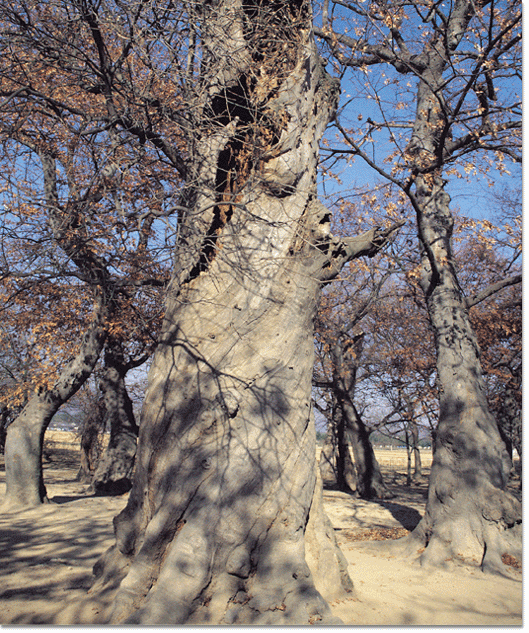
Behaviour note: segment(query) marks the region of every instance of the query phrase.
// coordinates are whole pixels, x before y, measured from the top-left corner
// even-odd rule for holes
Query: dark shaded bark
[[[521,465],[522,454],[522,363],[518,360],[511,369],[511,378],[504,384],[502,392],[494,395],[493,410],[496,415],[500,434],[506,446],[510,456],[512,457],[513,447],[517,451]]]
[[[2,407],[0,410],[0,453],[4,454],[5,441],[6,435],[6,431],[9,419],[9,409],[6,407]]]
[[[354,404],[354,394],[356,382],[356,362],[352,355],[348,353],[348,348],[342,335],[338,336],[332,349],[333,365],[333,392],[336,398],[339,409],[344,431],[344,442],[351,446],[353,451],[356,474],[356,490],[362,498],[388,498],[392,495],[385,485],[379,465],[369,438],[369,433]],[[352,345],[357,341],[353,340]],[[357,349],[357,354],[361,350]]]
[[[321,479],[315,462],[315,429],[310,398],[314,356],[313,323],[321,282],[332,278],[352,257],[375,254],[391,231],[372,231],[356,239],[338,240],[328,234],[329,212],[317,200],[315,179],[319,140],[335,109],[338,87],[321,66],[312,37],[310,3],[296,2],[243,5],[232,1],[199,4],[204,49],[201,94],[210,96],[202,111],[215,116],[216,126],[209,127],[203,119],[198,151],[190,170],[194,175],[189,217],[182,217],[181,235],[187,250],[179,257],[168,293],[165,321],[150,372],[141,418],[137,462],[128,504],[115,521],[116,542],[96,566],[98,580],[92,592],[101,610],[101,622],[158,625],[195,624],[303,624],[336,622],[326,601],[353,588],[332,529],[323,512]]]
[[[102,451],[102,437],[104,432],[106,415],[104,401],[100,397],[94,405],[93,409],[88,412],[82,424],[80,443],[80,468],[76,479],[84,483],[90,484]]]
[[[324,487],[330,489],[337,489],[341,491],[356,494],[357,488],[357,479],[355,466],[351,457],[345,430],[345,419],[336,401],[334,401],[332,419],[328,421],[328,426],[325,440],[319,460],[319,468]]]
[[[125,382],[125,377],[130,367],[125,361],[122,346],[119,341],[113,340],[111,344],[107,344],[105,351],[105,366],[100,379],[100,386],[103,396],[106,424],[110,432],[109,442],[93,474],[91,486],[95,494],[102,495],[122,494],[131,489],[137,441],[138,431],[131,400],[128,394]]]

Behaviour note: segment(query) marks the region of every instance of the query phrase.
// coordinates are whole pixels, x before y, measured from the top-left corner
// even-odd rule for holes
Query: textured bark
[[[439,564],[448,559],[456,558],[489,570],[503,569],[501,555],[507,553],[521,557],[521,505],[506,489],[512,462],[488,407],[479,359],[479,350],[453,265],[450,244],[452,224],[448,198],[442,179],[430,176],[419,181],[418,190],[422,213],[419,218],[420,233],[424,248],[422,285],[425,291],[430,318],[436,335],[437,365],[440,396],[440,412],[425,515],[411,537],[427,548],[421,555],[421,562]]]
[[[435,338],[440,404],[440,412],[425,515],[411,536],[411,541],[425,548],[420,557],[423,563],[441,564],[453,558],[487,569],[503,570],[502,553],[521,556],[521,505],[506,489],[511,467],[511,461],[488,406],[476,338],[468,314],[468,305],[458,282],[451,246],[453,223],[446,183],[442,175],[444,152],[450,148],[448,118],[450,109],[443,99],[444,72],[451,56],[457,49],[476,10],[476,5],[468,0],[460,0],[454,4],[442,33],[436,33],[420,55],[424,67],[418,72],[417,109],[412,136],[407,152],[415,170],[415,192],[411,198],[417,213],[418,232],[422,253],[421,281]]]
[[[349,34],[332,32],[332,11],[323,12],[323,28],[316,32],[327,41],[336,57],[345,65],[360,68],[369,65],[389,64],[396,73],[414,75],[417,87],[416,108],[410,140],[401,156],[406,176],[399,180],[396,170],[388,172],[361,148],[343,127],[342,132],[355,152],[379,173],[402,188],[416,211],[422,262],[422,285],[435,337],[440,403],[440,411],[426,512],[411,539],[414,549],[418,544],[422,562],[440,563],[453,557],[472,562],[485,568],[502,568],[500,555],[511,550],[515,556],[521,552],[521,506],[506,490],[510,460],[486,401],[478,348],[467,311],[468,307],[485,296],[488,290],[467,301],[459,285],[450,244],[453,224],[444,171],[472,153],[495,148],[521,162],[520,146],[509,134],[496,145],[499,130],[514,130],[522,128],[518,112],[493,123],[488,112],[513,112],[512,103],[497,104],[493,81],[501,82],[499,62],[497,80],[489,69],[502,59],[515,60],[511,53],[521,40],[521,14],[510,5],[501,17],[491,6],[470,0],[434,5],[423,17],[427,30],[421,43],[414,39],[415,29],[407,30],[405,15],[395,18],[399,3],[383,6],[381,18],[392,16],[388,35],[365,38],[360,29],[349,28]],[[483,49],[473,72],[463,75],[458,64],[468,53],[465,41],[479,31]],[[472,101],[467,99],[473,92],[480,105],[474,118],[465,112]],[[378,18],[366,13],[366,27]],[[486,7],[490,17],[483,18],[482,10]],[[391,130],[394,122],[389,121],[386,129]],[[477,124],[466,127],[472,118]]]
[[[138,429],[133,410],[133,406],[127,391],[125,381],[125,376],[129,368],[125,361],[122,346],[118,341],[114,341],[110,346],[107,342],[105,353],[105,365],[101,378],[100,385],[103,395],[106,422],[105,426],[109,426],[110,432],[109,443],[93,474],[91,486],[95,493],[100,495],[109,494],[122,494],[130,490],[132,483],[132,476],[136,452]]]
[[[210,96],[202,111],[215,114],[216,127],[201,129],[191,169],[194,179],[187,194],[192,206],[181,227],[182,243],[166,303],[166,315],[151,369],[141,418],[137,462],[128,504],[115,521],[116,542],[96,566],[98,580],[91,593],[100,604],[102,622],[157,625],[196,624],[299,624],[335,622],[326,600],[352,590],[345,564],[322,510],[321,484],[315,462],[315,431],[311,402],[313,359],[313,321],[322,280],[332,278],[351,257],[375,254],[391,232],[372,231],[358,238],[339,241],[328,234],[329,213],[316,199],[317,144],[336,106],[338,87],[322,69],[312,37],[309,2],[242,4],[232,1],[201,4],[204,54],[201,94]]]
[[[128,506],[116,520],[116,545],[101,565],[102,580],[115,580],[115,566],[128,568],[113,602],[112,623],[158,624],[238,624],[307,623],[312,619],[332,622],[330,610],[316,588],[305,558],[305,534],[313,506],[318,507],[315,465],[315,437],[310,400],[313,355],[311,333],[317,286],[307,274],[282,261],[268,269],[271,278],[259,273],[259,280],[250,278],[250,269],[239,283],[228,269],[221,273],[214,261],[215,274],[203,273],[177,301],[168,300],[166,326],[149,375],[149,386],[141,420],[138,461]],[[328,571],[329,590],[341,586],[339,569],[331,542],[319,545],[334,555],[321,563]]]
[[[42,457],[44,434],[53,416],[64,402],[74,394],[87,379],[96,363],[103,346],[105,336],[104,323],[108,313],[108,305],[102,297],[98,297],[94,309],[93,320],[82,341],[78,353],[64,369],[52,388],[34,393],[20,414],[7,428],[5,448],[6,483],[6,495],[3,507],[32,506],[42,503],[47,499],[42,470]]]

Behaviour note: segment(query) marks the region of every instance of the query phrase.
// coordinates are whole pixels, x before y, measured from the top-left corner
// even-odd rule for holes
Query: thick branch
[[[78,391],[92,371],[100,355],[105,341],[107,320],[112,306],[103,292],[99,289],[94,305],[92,320],[85,333],[78,351],[74,357],[61,373],[53,387],[44,397],[49,401],[53,402],[58,407]]]
[[[336,238],[331,243],[327,252],[329,258],[320,273],[319,279],[324,282],[330,281],[337,276],[345,264],[353,259],[366,256],[373,257],[387,244],[394,232],[400,229],[406,223],[404,220],[396,223],[385,229],[378,227],[370,230],[359,236],[351,237],[340,240]]]
[[[505,288],[522,282],[522,275],[518,274],[490,285],[480,292],[471,297],[467,297],[465,302],[467,308],[473,307],[482,301],[495,294]]]

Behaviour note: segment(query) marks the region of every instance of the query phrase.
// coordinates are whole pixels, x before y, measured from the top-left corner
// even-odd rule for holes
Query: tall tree
[[[318,201],[316,185],[319,140],[336,107],[338,84],[326,74],[314,44],[310,2],[304,1],[244,3],[234,0],[193,4],[194,47],[201,66],[193,80],[195,95],[188,108],[195,118],[190,134],[186,170],[189,177],[181,202],[180,239],[160,340],[153,361],[141,417],[137,465],[128,504],[115,521],[116,543],[97,565],[99,581],[92,593],[107,604],[101,617],[114,623],[167,624],[199,623],[256,624],[334,622],[325,598],[351,588],[342,557],[323,512],[321,488],[315,465],[315,434],[310,399],[313,358],[313,322],[320,285],[335,276],[350,258],[376,254],[394,228],[374,229],[358,237],[339,239],[329,234],[329,211]]]
[[[90,185],[80,197],[84,172],[70,160],[72,151],[54,138],[58,127],[54,121],[53,132],[44,127],[38,131],[42,137],[36,142],[30,122],[27,129],[19,125],[15,133],[5,127],[1,130],[6,150],[25,148],[33,173],[21,183],[12,179],[10,171],[5,177],[8,184],[6,199],[14,204],[6,204],[4,214],[10,224],[15,217],[27,219],[37,229],[32,234],[24,224],[23,233],[9,232],[4,251],[3,274],[4,310],[11,310],[12,329],[28,322],[39,361],[40,375],[28,391],[27,384],[15,387],[23,396],[24,408],[7,428],[5,452],[6,458],[6,505],[36,505],[46,500],[41,461],[44,433],[57,409],[80,388],[95,366],[104,345],[106,336],[115,323],[115,316],[120,314],[121,325],[134,320],[129,313],[134,311],[132,298],[143,284],[164,285],[163,270],[158,264],[153,265],[145,247],[149,240],[151,219],[147,219],[137,228],[138,217],[134,215],[128,221],[128,231],[115,207],[112,194],[95,196]],[[138,238],[116,247],[125,232]],[[37,309],[21,317],[21,302]],[[111,230],[118,224],[121,235],[116,238]],[[19,160],[17,167],[24,164],[24,155],[15,153]],[[114,218],[111,225],[102,225],[109,216]],[[30,254],[31,268],[24,259],[26,253]],[[61,305],[60,298],[69,300]],[[106,206],[110,197],[110,212]],[[61,181],[64,175],[68,186]],[[98,204],[102,213],[98,218]],[[77,330],[81,339],[74,337]],[[76,327],[68,329],[73,321]]]
[[[510,454],[515,447],[521,458],[522,352],[522,294],[521,284],[511,284],[512,279],[522,279],[521,254],[521,192],[503,192],[494,198],[493,204],[500,204],[501,211],[495,224],[489,221],[476,222],[466,218],[461,222],[460,241],[456,253],[462,272],[461,278],[467,291],[467,303],[472,323],[476,333],[480,349],[489,405],[497,420],[500,432]],[[469,235],[473,226],[473,236]]]
[[[324,2],[323,23],[318,32],[340,64],[367,74],[366,83],[378,93],[370,95],[381,112],[381,121],[366,118],[366,127],[352,132],[337,122],[351,154],[359,155],[381,175],[403,189],[416,214],[421,263],[420,280],[435,336],[440,402],[440,414],[425,515],[411,536],[411,550],[420,552],[421,561],[438,564],[453,556],[487,568],[502,567],[501,554],[520,542],[521,506],[506,490],[511,463],[487,403],[477,343],[455,265],[451,240],[454,223],[447,186],[447,176],[456,176],[463,168],[474,171],[481,155],[492,154],[499,169],[505,168],[504,158],[521,161],[520,84],[521,5],[517,2],[481,2],[458,0],[441,4],[428,0],[416,2],[375,2],[366,7],[361,3],[336,3],[337,11],[331,11],[332,1]],[[392,170],[364,147],[378,129],[392,145]],[[404,98],[386,108],[384,87],[400,97],[411,91],[416,109],[411,111]],[[348,33],[341,29],[344,10],[349,21]],[[372,81],[368,71],[378,67],[379,76]]]
[[[85,305],[77,338],[59,339],[68,326],[63,322],[54,339],[51,324],[58,314],[44,315],[45,324],[31,323],[36,338],[45,326],[49,337],[37,343],[49,367],[60,356],[60,372],[52,368],[29,392],[25,411],[8,426],[6,449],[7,504],[36,504],[45,500],[40,457],[44,432],[57,408],[78,389],[95,366],[106,337],[118,323],[131,335],[132,322],[150,318],[139,301],[151,300],[138,292],[146,285],[164,286],[166,280],[161,253],[167,246],[154,225],[155,216],[167,221],[172,194],[181,187],[177,169],[170,165],[171,181],[167,177],[167,165],[159,159],[160,143],[145,147],[145,140],[160,120],[149,116],[148,106],[155,92],[159,99],[171,83],[141,82],[146,70],[138,56],[131,61],[126,40],[119,37],[132,25],[120,23],[104,44],[93,23],[90,2],[58,2],[44,4],[30,0],[0,6],[0,20],[2,55],[0,65],[0,130],[4,210],[3,236],[10,247],[3,250],[2,271],[8,297],[19,297],[20,287],[35,300],[59,286],[68,288],[74,300],[63,308],[79,315],[77,293],[96,306],[92,320]],[[174,127],[169,126],[169,103],[164,110],[165,132],[174,142]]]

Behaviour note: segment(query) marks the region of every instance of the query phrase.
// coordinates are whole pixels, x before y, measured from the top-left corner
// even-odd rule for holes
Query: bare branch
[[[518,274],[513,276],[492,284],[475,295],[466,298],[466,307],[470,308],[499,292],[505,288],[518,284],[522,282],[522,274]]]

